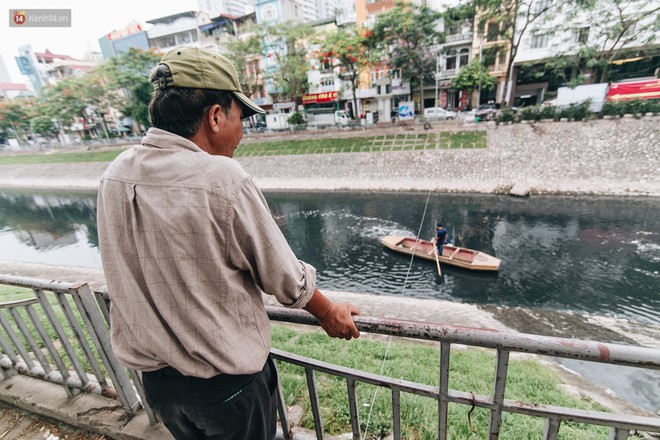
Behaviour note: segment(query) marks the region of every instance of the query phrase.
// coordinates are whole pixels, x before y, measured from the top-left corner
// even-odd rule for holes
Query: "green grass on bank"
[[[319,360],[380,374],[387,347],[387,343],[363,338],[349,342],[329,338],[321,331],[300,331],[277,325],[273,327],[273,347]],[[534,360],[510,360],[505,398],[540,404],[548,404],[590,410],[605,411],[603,407],[593,402],[575,399],[561,390],[559,376]],[[439,349],[429,345],[395,341],[390,347],[382,374],[437,387],[439,380]],[[451,353],[449,386],[452,390],[491,396],[495,367],[495,351],[454,349]],[[351,431],[346,381],[331,375],[317,373],[318,392],[324,430],[335,435]],[[392,432],[391,393],[386,389],[358,383],[357,390],[359,417],[362,432],[368,431],[368,438],[382,438]],[[406,439],[437,439],[438,406],[435,400],[402,393],[401,398],[402,431]],[[487,439],[488,411],[476,407],[468,419],[469,406],[450,403],[448,414],[448,439]],[[304,369],[279,361],[278,366],[287,405],[299,404],[304,408],[303,427],[314,429]],[[509,440],[535,439],[543,436],[545,419],[504,413],[500,437]],[[606,438],[609,432],[608,428],[583,425],[575,423],[562,423],[558,439],[572,439],[592,440]],[[470,421],[475,432],[470,431]],[[369,417],[372,401],[373,409]]]
[[[278,324],[273,326],[273,347],[307,357],[369,372],[437,387],[439,379],[439,346],[395,340],[388,349],[386,342],[365,338],[349,341],[328,338],[320,329],[300,329]],[[521,360],[511,359],[509,363],[505,398],[536,404],[546,404],[587,410],[604,411],[604,407],[592,401],[580,400],[565,393],[561,388],[561,378],[556,373],[534,360]],[[492,392],[495,367],[495,352],[491,350],[453,349],[451,353],[449,386],[451,390],[489,396]],[[367,432],[369,439],[383,438],[392,432],[391,394],[387,390],[358,382],[357,389],[358,409],[362,432]],[[325,432],[336,435],[351,431],[346,382],[342,379],[328,374],[317,373],[318,394]],[[402,430],[405,439],[431,440],[437,438],[437,402],[432,399],[401,393]],[[469,416],[470,406],[450,403],[448,414],[448,438],[474,440],[487,438],[488,410],[475,408]],[[287,406],[298,404],[304,408],[303,426],[312,430],[314,426],[304,369],[279,361],[278,368]],[[500,437],[509,440],[542,438],[545,420],[526,416],[504,413]],[[563,440],[576,439],[587,440],[607,438],[609,432],[608,428],[564,422],[561,426],[558,439]],[[34,297],[31,290],[0,285],[0,303]],[[51,302],[61,323],[66,322],[53,296]],[[67,324],[65,326],[69,340],[73,341],[74,337]],[[71,369],[66,355],[60,350],[60,355]],[[82,352],[78,352],[78,358],[84,359]],[[77,352],[81,348],[74,342]],[[32,327],[25,315],[24,320]]]
[[[234,156],[239,157],[316,154],[356,152],[379,152],[417,150],[462,149],[487,148],[487,133],[483,131],[460,131],[454,132],[395,134],[365,137],[343,138],[323,138],[299,140],[273,141],[247,143],[239,146]],[[109,162],[118,156],[125,148],[113,148],[87,151],[52,153],[8,155],[0,155],[0,165],[27,164],[68,163],[81,162]]]

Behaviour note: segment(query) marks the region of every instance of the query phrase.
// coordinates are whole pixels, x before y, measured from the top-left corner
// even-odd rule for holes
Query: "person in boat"
[[[438,249],[439,254],[442,255],[443,245],[448,243],[447,238],[448,240],[448,232],[440,222],[436,226],[436,231],[435,242]]]
[[[275,438],[277,374],[270,356],[271,328],[262,297],[263,293],[273,295],[284,307],[303,308],[315,316],[329,336],[349,340],[360,336],[352,316],[360,313],[354,305],[330,301],[316,287],[316,269],[296,258],[272,216],[262,193],[233,155],[243,135],[242,119],[264,111],[243,94],[235,68],[228,59],[218,53],[195,47],[179,47],[165,54],[149,76],[155,88],[148,108],[151,126],[141,144],[122,153],[109,166],[101,179],[98,195],[98,228],[102,262],[111,301],[112,347],[117,359],[126,367],[141,371],[147,402],[176,439],[270,440]]]

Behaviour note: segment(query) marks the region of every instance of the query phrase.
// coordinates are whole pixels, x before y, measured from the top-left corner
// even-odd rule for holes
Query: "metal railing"
[[[274,349],[270,352],[278,363],[284,362],[300,366],[304,369],[317,439],[322,439],[324,430],[317,390],[317,373],[332,375],[345,379],[353,439],[358,440],[362,434],[356,394],[357,384],[364,383],[390,390],[391,397],[393,437],[398,440],[402,437],[401,408],[402,394],[418,395],[438,402],[438,440],[447,439],[447,412],[449,403],[483,408],[489,411],[488,439],[498,439],[503,413],[527,415],[545,420],[543,440],[556,440],[563,422],[572,422],[610,427],[609,440],[627,440],[631,430],[660,433],[660,418],[577,409],[504,399],[510,354],[517,352],[656,370],[660,370],[660,350],[641,347],[513,333],[438,324],[355,316],[355,321],[361,332],[437,342],[440,346],[439,386],[432,386],[349,368]],[[139,375],[120,366],[111,352],[108,327],[109,319],[107,293],[92,292],[86,284],[58,283],[0,274],[0,283],[31,289],[35,297],[0,304],[0,365],[4,378],[19,372],[61,384],[71,397],[81,391],[96,392],[121,401],[128,415],[133,415],[144,408],[153,424],[158,422],[146,404]],[[454,344],[497,350],[493,390],[489,396],[450,390],[449,385],[451,349]],[[267,306],[269,319],[288,323],[319,326],[317,320],[304,311]],[[292,438],[283,390],[280,383],[278,391],[278,410],[285,439]]]

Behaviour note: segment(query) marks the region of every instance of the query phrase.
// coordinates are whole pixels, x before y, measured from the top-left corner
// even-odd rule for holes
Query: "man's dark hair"
[[[441,228],[443,225],[444,224],[438,223],[436,226],[437,228]]]
[[[231,112],[233,97],[232,92],[209,89],[183,88],[169,87],[167,88],[154,90],[148,109],[150,123],[154,127],[165,130],[186,138],[190,138],[198,131],[204,116],[212,105],[219,104],[226,116]],[[163,63],[153,69],[149,77],[152,83],[160,78],[172,77],[169,67]]]

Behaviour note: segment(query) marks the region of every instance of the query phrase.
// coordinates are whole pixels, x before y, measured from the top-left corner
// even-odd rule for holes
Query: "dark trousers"
[[[276,399],[277,375],[273,362],[269,357],[261,372],[247,375],[220,375],[207,379],[185,376],[169,366],[153,372],[143,372],[142,376],[147,402],[177,440],[271,440],[275,438],[276,430]]]

